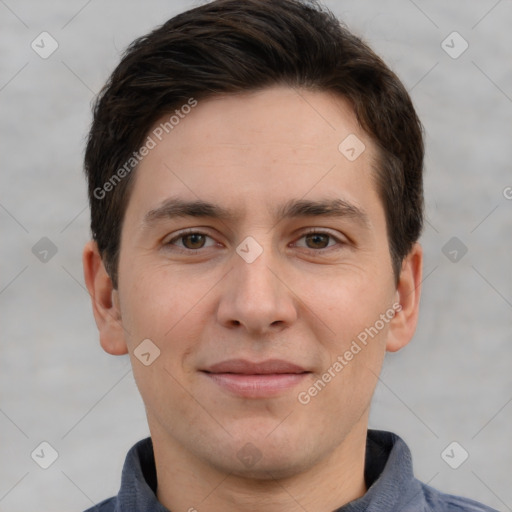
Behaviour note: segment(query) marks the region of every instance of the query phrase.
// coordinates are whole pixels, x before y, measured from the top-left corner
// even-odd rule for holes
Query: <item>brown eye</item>
[[[319,233],[314,233],[305,236],[307,246],[312,249],[322,249],[328,247],[329,243],[330,235]]]
[[[202,248],[205,244],[206,236],[202,234],[196,233],[185,235],[180,238],[183,240],[183,245],[188,249],[198,249]]]
[[[206,250],[214,247],[217,245],[214,239],[210,236],[202,232],[189,230],[187,231],[183,231],[173,238],[167,241],[164,240],[162,245],[167,250],[180,252],[183,254],[188,254],[193,255],[195,251],[199,254],[203,252],[202,249]]]

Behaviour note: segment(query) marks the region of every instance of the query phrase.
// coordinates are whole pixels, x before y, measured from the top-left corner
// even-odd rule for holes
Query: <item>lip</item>
[[[295,374],[307,372],[307,370],[297,365],[287,361],[278,359],[269,359],[258,363],[249,361],[244,359],[230,359],[213,365],[202,370],[214,374],[223,373],[227,373],[253,375],[284,374]]]
[[[296,386],[311,373],[300,366],[283,360],[272,359],[261,362],[253,362],[242,359],[231,359],[213,365],[203,370],[205,376],[229,393],[246,398],[264,398],[278,395]]]

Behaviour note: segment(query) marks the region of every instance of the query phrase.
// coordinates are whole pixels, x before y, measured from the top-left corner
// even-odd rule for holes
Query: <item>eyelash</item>
[[[174,246],[174,250],[186,254],[196,254],[202,250],[208,248],[202,247],[198,249],[190,249],[177,246],[174,242],[175,242],[191,235],[201,235],[209,238],[213,240],[213,237],[204,232],[192,230],[188,230],[180,233],[179,234],[163,244],[165,247]],[[328,236],[330,240],[334,240],[339,245],[346,245],[348,244],[329,232],[312,228],[300,236],[299,240],[309,235],[315,234]],[[340,250],[333,245],[320,249],[312,249],[305,247],[300,248],[305,252],[317,256],[323,253],[329,252],[332,250]]]

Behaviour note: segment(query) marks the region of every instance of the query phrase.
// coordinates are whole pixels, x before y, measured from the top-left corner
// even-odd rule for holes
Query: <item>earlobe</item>
[[[415,243],[413,247],[402,263],[401,273],[397,287],[397,301],[400,305],[393,319],[390,324],[386,346],[387,351],[393,352],[397,351],[407,345],[414,335],[418,319],[421,290],[423,257],[423,252],[419,243]]]
[[[118,291],[113,288],[112,282],[106,270],[100,255],[96,242],[91,240],[85,246],[83,252],[83,265],[85,282],[91,298],[94,317],[99,331],[101,345],[106,352],[115,355],[120,355],[128,353],[124,332],[119,304]]]

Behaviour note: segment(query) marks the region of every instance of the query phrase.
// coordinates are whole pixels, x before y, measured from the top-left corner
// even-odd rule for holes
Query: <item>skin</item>
[[[417,324],[422,268],[422,249],[416,243],[404,261],[397,287],[392,270],[384,211],[373,181],[376,152],[372,141],[360,128],[347,101],[324,92],[298,91],[285,87],[271,87],[258,92],[216,97],[199,103],[140,163],[124,220],[121,238],[118,290],[114,290],[94,242],[89,242],[83,251],[84,272],[103,349],[112,354],[130,353],[134,375],[146,407],[156,460],[159,501],[171,510],[246,511],[331,511],[365,494],[364,454],[370,402],[386,351],[397,351],[409,342]],[[259,362],[273,357],[290,361],[310,371],[299,384],[273,397],[245,398],[228,393],[199,370],[232,357]],[[308,390],[365,329],[374,324],[395,303],[402,308],[305,406],[297,399],[299,392]],[[366,214],[366,224],[355,215],[276,218],[272,209],[294,199],[320,200],[341,198]],[[191,217],[162,218],[146,223],[147,213],[158,208],[171,197],[188,201],[203,200],[234,210],[229,218]],[[352,163],[337,148],[349,134],[355,134],[367,149]],[[133,351],[147,337],[160,349],[160,356],[147,367],[136,358]],[[235,250],[250,235],[264,251],[249,264]],[[248,442],[260,459],[249,466],[240,459]],[[209,236],[177,238],[187,228]],[[321,237],[305,236],[310,229]]]

